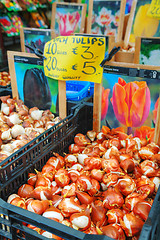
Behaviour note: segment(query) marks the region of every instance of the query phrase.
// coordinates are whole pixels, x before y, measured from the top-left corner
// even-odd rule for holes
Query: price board
[[[152,17],[160,19],[160,0],[152,0],[151,5],[150,3],[150,8],[148,10],[147,15],[150,17]]]
[[[44,67],[45,75],[52,78],[63,81],[70,80],[88,81],[90,82],[101,83],[102,78],[103,70],[100,64],[104,58],[105,52],[105,37],[95,37],[73,36],[62,36],[54,39],[50,41],[45,44],[44,53],[45,58],[44,63]]]

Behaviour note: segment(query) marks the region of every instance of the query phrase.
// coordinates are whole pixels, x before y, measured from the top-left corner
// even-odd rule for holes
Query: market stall
[[[0,76],[1,87],[9,91],[0,93],[1,108],[0,113],[0,238],[9,240],[51,239],[63,240],[98,239],[109,240],[113,239],[122,240],[158,240],[160,232],[159,224],[160,220],[160,104],[159,96],[160,90],[160,66],[157,59],[157,53],[160,48],[158,33],[159,25],[159,16],[153,10],[158,5],[153,1],[132,1],[130,12],[125,15],[126,7],[129,1],[111,1],[91,0],[86,3],[79,1],[70,3],[56,2],[52,4],[51,24],[44,29],[26,27],[20,28],[20,43],[21,51],[12,50],[7,52],[8,71],[1,71]],[[137,24],[144,11],[148,20],[147,24],[156,23],[156,31],[149,31],[152,36],[148,35],[148,29],[145,25],[146,32],[137,30]],[[22,8],[22,11],[30,11],[26,3],[20,4],[18,0],[15,6]],[[33,2],[31,7],[41,8],[44,2]],[[10,7],[3,0],[3,6],[10,11]]]

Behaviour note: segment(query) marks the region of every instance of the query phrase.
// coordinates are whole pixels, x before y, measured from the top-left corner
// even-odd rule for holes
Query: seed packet
[[[34,21],[37,26],[37,27],[42,28],[48,28],[48,27],[45,23],[41,15],[37,12],[31,12],[31,15]]]
[[[12,23],[9,17],[7,16],[4,16],[0,17],[0,23],[4,31],[7,35],[8,36],[14,36],[19,35],[16,29]]]
[[[6,7],[8,11],[18,11],[22,10],[22,9],[19,4],[17,0],[1,0],[1,3]]]

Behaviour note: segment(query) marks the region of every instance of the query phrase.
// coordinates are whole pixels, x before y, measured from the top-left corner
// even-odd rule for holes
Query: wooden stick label
[[[67,80],[74,80],[87,81],[91,82],[100,83],[102,79],[103,69],[100,64],[104,58],[105,50],[105,37],[95,37],[73,36],[60,36],[46,43],[44,50],[44,55],[46,58],[44,61],[44,67],[45,75],[54,79],[66,81]]]

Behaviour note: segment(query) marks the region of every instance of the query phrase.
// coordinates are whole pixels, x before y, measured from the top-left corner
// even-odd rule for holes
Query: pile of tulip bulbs
[[[11,82],[11,78],[9,73],[7,72],[0,72],[0,86],[8,86]]]
[[[48,110],[43,111],[35,107],[30,109],[24,104],[22,100],[13,99],[8,96],[0,97],[1,102],[0,119],[0,162],[1,162],[16,151],[26,144],[45,131],[59,122],[61,118],[53,116],[55,115]]]
[[[37,171],[29,173],[27,183],[19,187],[17,194],[11,194],[6,202],[38,214],[88,234],[106,235],[114,239],[121,240],[130,239],[135,240],[139,238],[143,225],[147,218],[160,183],[160,147],[154,143],[147,142],[147,139],[141,139],[136,137],[128,136],[123,140],[115,129],[102,128],[101,132],[88,131],[86,135],[79,133],[74,137],[74,143],[69,146],[69,153],[60,156],[57,152],[53,154],[42,168],[41,172]],[[30,225],[26,225],[40,234],[49,238],[63,239],[37,227]]]

